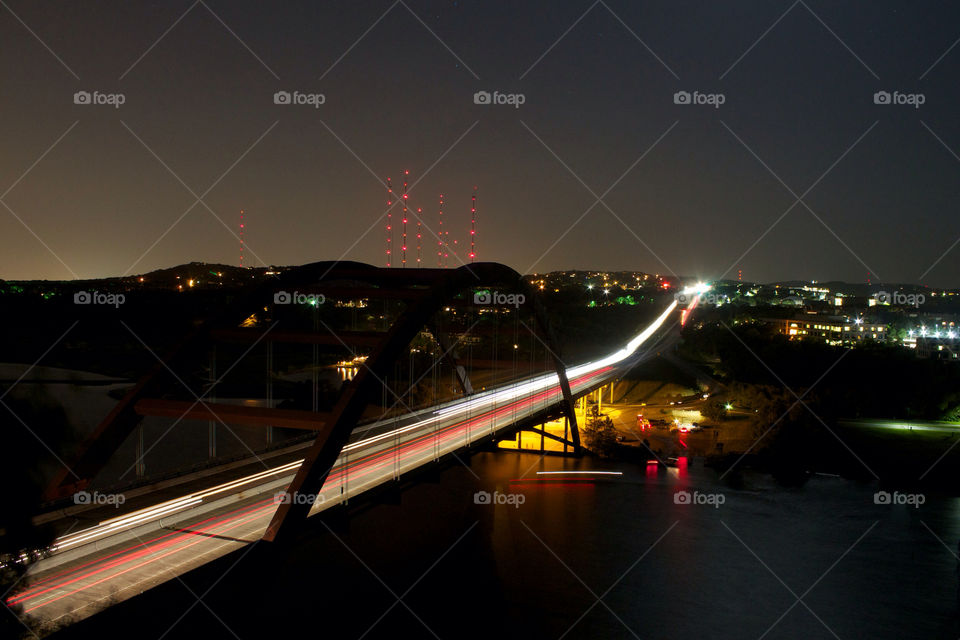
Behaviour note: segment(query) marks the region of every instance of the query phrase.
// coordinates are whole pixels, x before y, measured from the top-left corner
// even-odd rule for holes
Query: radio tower
[[[443,203],[443,195],[440,193],[439,206],[439,214],[438,237],[438,253],[437,251],[438,261],[437,266],[442,269],[443,265],[443,229],[442,225]]]
[[[421,267],[422,259],[422,240],[421,226],[422,222],[421,220],[422,208],[418,207],[417,212],[418,219],[417,222],[417,268]]]
[[[470,252],[469,256],[472,264],[475,258],[476,213],[477,187],[475,185],[472,197],[471,214],[470,248]]]
[[[387,177],[388,201],[386,232],[386,266],[391,268],[392,256],[392,204],[393,206],[392,200],[393,196],[391,179]]]
[[[405,268],[406,263],[407,241],[407,230],[408,214],[407,201],[408,197],[407,190],[408,186],[407,177],[409,174],[409,170],[405,170],[404,175],[403,190],[402,197],[403,201],[402,236],[402,267]]]
[[[239,265],[242,269],[243,265],[243,260],[244,238],[244,210],[240,210],[239,232],[240,250]]]

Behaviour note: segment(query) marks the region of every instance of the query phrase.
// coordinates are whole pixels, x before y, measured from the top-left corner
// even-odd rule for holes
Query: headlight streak
[[[461,416],[465,419],[471,418],[465,426],[458,422],[443,428],[443,432],[456,427],[458,431],[467,430],[479,417],[497,422],[503,411],[516,411],[518,402],[528,399],[533,402],[545,397],[541,392],[550,388],[555,396],[559,380],[557,373],[543,375],[502,389],[485,392],[433,412],[430,417],[391,431],[354,442],[344,447],[341,454],[348,454],[373,447],[387,440],[396,440],[405,435]],[[301,459],[131,513],[101,522],[98,525],[58,538],[48,550],[56,553],[118,532],[200,504],[209,498],[268,477],[294,471],[303,463]],[[674,300],[660,316],[642,332],[629,341],[625,347],[598,360],[578,365],[567,370],[568,379],[579,382],[585,377],[617,364],[628,358],[660,328],[677,306]],[[336,464],[327,481],[336,480],[343,472],[338,473]],[[376,454],[372,454],[373,460],[364,461],[363,467],[368,467],[376,462]],[[366,431],[378,427],[381,422],[363,426]],[[424,438],[434,437],[438,433],[427,433]],[[404,442],[401,446],[408,449],[412,443]],[[385,455],[392,456],[394,451],[388,451]],[[491,411],[496,412],[491,416],[487,416]]]

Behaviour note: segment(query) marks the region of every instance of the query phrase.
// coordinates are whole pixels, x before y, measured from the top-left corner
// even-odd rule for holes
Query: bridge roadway
[[[296,457],[310,443],[302,443],[269,458],[273,467],[260,460],[263,470],[119,516],[59,537],[51,547],[51,555],[30,567],[28,586],[8,597],[8,605],[21,605],[23,613],[35,623],[53,626],[76,621],[259,539],[269,523],[279,499],[287,499],[285,491],[303,458]],[[557,373],[537,376],[405,416],[358,427],[333,468],[317,498],[295,496],[291,498],[313,500],[310,516],[495,434],[562,402]],[[674,301],[656,320],[622,349],[604,358],[566,369],[573,395],[581,395],[617,376],[650,353],[646,349],[677,307]]]

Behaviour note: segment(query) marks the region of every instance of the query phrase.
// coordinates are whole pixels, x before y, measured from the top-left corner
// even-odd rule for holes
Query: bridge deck
[[[54,626],[68,619],[75,621],[260,539],[281,499],[312,500],[311,515],[339,504],[441,458],[510,428],[519,422],[557,406],[562,399],[557,374],[546,374],[491,390],[399,419],[360,427],[341,453],[317,497],[286,496],[285,491],[299,465],[295,449],[278,455],[260,469],[224,483],[173,498],[58,538],[56,552],[32,567],[29,586],[7,599],[9,604],[20,604],[31,622]],[[638,348],[659,329],[675,306],[671,305],[648,330],[630,342],[631,348],[597,361],[570,368],[567,372],[573,392],[579,395],[608,381],[636,362]]]

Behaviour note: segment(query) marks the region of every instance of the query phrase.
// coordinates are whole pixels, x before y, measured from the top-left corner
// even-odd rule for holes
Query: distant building
[[[778,332],[793,339],[809,339],[823,341],[830,345],[851,344],[871,340],[883,341],[887,339],[888,327],[884,324],[846,316],[809,314],[799,317],[778,319],[774,318],[762,319],[765,323],[775,326]]]
[[[916,337],[916,353],[918,357],[923,358],[949,360],[957,360],[960,347],[960,341],[956,338],[926,336]]]

